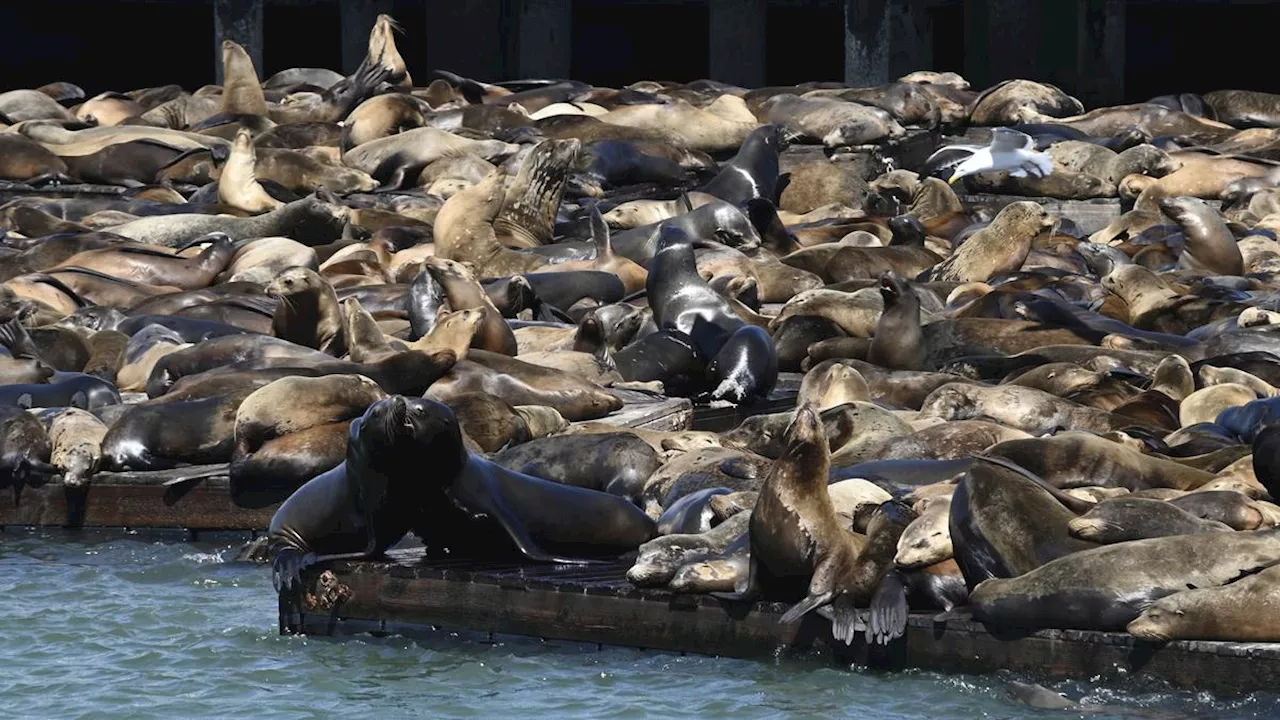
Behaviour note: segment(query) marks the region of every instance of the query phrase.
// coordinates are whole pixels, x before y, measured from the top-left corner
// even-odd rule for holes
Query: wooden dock
[[[152,472],[98,473],[86,488],[69,488],[58,482],[0,490],[0,527],[125,528],[185,529],[191,534],[212,531],[265,531],[278,504],[260,508],[241,508],[231,501],[227,464],[221,464]],[[627,405],[600,422],[658,431],[677,431],[695,428],[718,430],[736,426],[742,417],[761,412],[772,412],[793,406],[801,375],[784,373],[772,395],[763,403],[751,408],[695,406],[688,400],[623,389],[613,390]]]
[[[261,531],[267,527],[277,505],[253,509],[236,506],[231,502],[226,464],[149,472],[99,473],[86,488],[71,488],[57,482],[0,491],[0,526],[86,528],[153,529],[184,529],[193,534],[205,531]],[[184,478],[182,482],[172,483],[176,478]]]
[[[392,551],[387,561],[342,562],[307,569],[301,594],[280,596],[280,632],[325,635],[401,632],[410,634],[438,629],[464,630],[742,658],[773,658],[779,651],[883,670],[915,669],[982,674],[1004,669],[1053,678],[1076,678],[1131,682],[1139,680],[1231,695],[1272,688],[1280,677],[1280,645],[1177,641],[1163,645],[1141,642],[1126,634],[1077,631],[1042,631],[1026,637],[1000,637],[975,622],[934,623],[930,615],[911,615],[905,637],[887,646],[868,646],[859,638],[852,647],[832,642],[828,621],[812,615],[791,626],[777,623],[786,605],[774,603],[738,604],[714,598],[635,588],[623,579],[627,563],[589,566],[425,564],[420,550]]]

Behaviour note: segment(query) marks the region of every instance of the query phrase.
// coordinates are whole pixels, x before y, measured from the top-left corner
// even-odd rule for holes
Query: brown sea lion
[[[305,268],[290,268],[278,275],[266,289],[267,294],[280,299],[272,323],[272,332],[276,337],[338,357],[346,354],[346,344],[341,313],[334,288],[316,272]]]

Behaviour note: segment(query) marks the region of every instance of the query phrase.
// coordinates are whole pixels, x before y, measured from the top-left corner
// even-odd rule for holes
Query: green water
[[[280,637],[276,631],[276,604],[266,568],[225,562],[234,553],[235,544],[161,542],[149,537],[12,530],[0,534],[0,718],[217,718],[396,717],[622,718],[665,717],[989,718],[1075,717],[1081,714],[1032,710],[1008,700],[1001,677],[944,676],[930,673],[872,674],[797,660],[745,661],[517,639],[492,643],[482,636],[444,634],[423,638],[357,636],[343,639]],[[1209,695],[1084,683],[1051,684],[1072,698],[1103,706],[1087,717],[1280,717],[1280,701],[1275,693],[1225,699]]]

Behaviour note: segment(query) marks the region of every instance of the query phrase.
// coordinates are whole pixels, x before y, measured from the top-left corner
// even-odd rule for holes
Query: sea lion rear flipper
[[[578,558],[568,558],[549,554],[539,547],[533,540],[524,524],[514,513],[508,505],[499,498],[497,502],[492,503],[491,516],[502,526],[521,553],[531,560],[548,563],[584,565],[592,564],[596,561]]]
[[[907,593],[901,575],[896,571],[889,571],[883,578],[875,593],[871,602],[869,625],[867,629],[867,641],[885,645],[905,632],[908,612]]]
[[[835,591],[828,591],[817,595],[810,595],[798,602],[786,611],[779,619],[780,624],[788,624],[796,622],[804,615],[813,610],[830,603],[835,596]]]
[[[837,640],[843,641],[847,645],[852,645],[857,633],[865,630],[870,638],[871,631],[863,621],[860,614],[854,606],[851,598],[847,595],[841,595],[830,605],[818,609],[818,613],[831,620],[833,637]]]

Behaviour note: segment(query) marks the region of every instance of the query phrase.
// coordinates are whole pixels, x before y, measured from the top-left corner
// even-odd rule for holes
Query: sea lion
[[[1120,631],[1156,600],[1188,588],[1209,588],[1221,586],[1280,562],[1280,530],[1246,532],[1223,532],[1155,538],[1108,545],[1066,555],[1017,577],[989,579],[971,592],[967,608],[976,619],[991,627],[1031,631],[1042,628]]]
[[[905,280],[890,271],[881,277],[879,290],[885,307],[877,322],[866,359],[875,365],[894,370],[924,370],[927,354],[926,341],[920,324],[921,312],[919,299]]]
[[[37,473],[51,475],[57,471],[49,462],[51,446],[46,429],[36,416],[19,407],[0,405],[0,487],[24,485],[31,475]]]
[[[253,454],[261,445],[275,438],[319,426],[351,420],[363,414],[369,406],[388,395],[372,380],[364,376],[335,374],[319,377],[288,377],[277,380],[247,395],[236,410],[234,432],[236,457],[242,459]]]
[[[472,347],[513,356],[518,352],[518,347],[512,330],[471,272],[459,262],[436,256],[428,259],[425,264],[426,271],[440,286],[452,310],[478,309],[485,315],[472,342]]]
[[[493,221],[495,234],[508,246],[521,247],[534,247],[552,242],[554,238],[556,217],[569,171],[581,147],[579,140],[545,140],[536,144],[523,159],[519,169],[507,185],[505,199],[501,210]]]
[[[748,135],[733,158],[722,166],[714,178],[700,189],[703,192],[740,206],[753,199],[760,198],[772,203],[777,201],[777,188],[782,127],[777,125],[766,125],[757,128]],[[617,212],[617,208],[609,214],[614,218],[610,222],[619,222],[636,215]],[[689,210],[695,209],[694,198],[690,197]],[[635,227],[634,223],[625,226]]]
[[[251,215],[267,212],[282,206],[282,202],[269,195],[257,179],[255,168],[256,157],[250,131],[242,127],[236,134],[229,157],[224,164],[218,183],[218,200],[223,206]]]
[[[621,408],[623,404],[619,398],[590,382],[560,371],[528,363],[500,354],[472,348],[467,360],[456,363],[448,373],[432,384],[430,391],[431,397],[444,401],[468,392],[485,392],[503,399],[512,406],[533,405],[553,408],[570,421],[596,419]]]
[[[284,270],[266,288],[267,294],[279,300],[272,322],[272,334],[276,337],[338,357],[347,353],[347,347],[341,313],[333,286],[316,272],[306,268],[297,267]]]
[[[1280,568],[1272,567],[1219,587],[1186,589],[1158,599],[1125,627],[1128,632],[1142,640],[1161,643],[1176,640],[1223,641],[1237,643],[1268,643],[1280,640],[1280,635],[1269,621],[1280,609]]]
[[[105,424],[89,412],[69,407],[53,417],[49,425],[49,438],[51,445],[50,463],[61,473],[63,483],[70,487],[85,486],[100,467],[102,442],[108,430]]]
[[[31,408],[73,407],[90,410],[121,403],[120,393],[113,384],[100,378],[81,373],[64,373],[55,376],[47,383],[0,386],[0,406]]]
[[[1029,116],[1045,115],[1054,118],[1062,118],[1083,113],[1084,109],[1080,101],[1068,95],[1058,88],[1050,84],[1018,79],[1003,81],[982,92],[973,102],[969,118],[970,124],[984,126],[1012,125],[1028,121]]]
[[[208,287],[226,267],[235,252],[231,239],[224,234],[215,232],[192,241],[191,246],[206,245],[197,256],[185,256],[160,249],[132,244],[84,251],[73,255],[55,267],[79,268],[101,272],[118,279],[157,286],[172,286],[186,291]]]
[[[1177,223],[1186,239],[1186,246],[1179,259],[1179,267],[1226,275],[1240,275],[1244,273],[1243,259],[1236,241],[1219,214],[1202,200],[1190,197],[1165,197],[1158,200],[1160,209]]]
[[[1055,559],[1093,547],[1093,543],[1076,539],[1068,533],[1067,524],[1077,514],[1063,504],[1063,498],[1021,472],[1006,465],[1007,461],[975,458],[970,469],[957,484],[951,500],[948,526],[955,558],[970,589],[987,579],[1019,576]]]
[[[750,513],[739,513],[704,533],[689,535],[676,534],[660,536],[639,546],[637,558],[627,573],[628,581],[640,587],[665,585],[672,579],[680,568],[688,563],[711,557],[724,552],[748,532]]]
[[[126,346],[131,338],[127,334],[114,330],[105,330],[92,333],[88,341],[90,356],[82,370],[85,374],[94,376],[115,384],[119,390],[118,372],[122,365]],[[0,371],[1,378],[4,371]]]
[[[934,390],[925,400],[920,409],[922,417],[936,417],[946,420],[963,420],[985,415],[1007,425],[1032,434],[1046,434],[1060,429],[1091,430],[1103,432],[1121,429],[1131,423],[1120,417],[1062,399],[1042,391],[1014,385],[1004,385],[993,387],[953,383]]]
[[[688,562],[680,566],[667,585],[669,590],[679,593],[699,593],[730,592],[749,571],[749,539],[744,535],[729,545],[723,552],[710,555],[705,559]]]
[[[633,434],[618,432],[595,434],[559,435],[534,439],[504,450],[493,456],[493,461],[514,471],[551,481],[603,491],[637,500],[647,480],[661,465],[659,455],[650,445]]]
[[[1213,422],[1224,409],[1242,406],[1258,398],[1257,393],[1249,387],[1233,383],[1225,383],[1203,388],[1192,393],[1182,400],[1179,407],[1179,419],[1181,427],[1187,427],[1200,423]]]
[[[39,143],[22,135],[6,133],[0,136],[0,173],[0,179],[35,184],[58,180],[66,181],[70,171],[65,161]]]
[[[197,400],[133,406],[112,425],[102,441],[102,464],[104,469],[115,471],[169,469],[184,463],[195,464],[230,462],[234,445],[234,428],[236,411],[240,404],[254,390],[242,389],[226,395]]]
[[[433,471],[449,477],[461,470],[461,460],[434,442],[449,420],[436,411],[432,402],[395,396],[375,403],[350,425],[345,459],[340,465],[313,478],[288,497],[273,516],[268,532],[275,554],[272,577],[277,589],[291,590],[299,581],[303,568],[334,555],[360,557],[381,554],[418,524],[423,505],[434,500],[435,483],[422,482],[416,469],[426,453],[431,453]]]
[[[450,396],[449,405],[456,415],[464,433],[484,452],[492,453],[509,446],[521,444],[533,439],[558,432],[568,426],[568,422],[552,408],[533,406],[514,407],[498,397],[482,392],[469,392]]]
[[[1068,521],[1068,530],[1074,537],[1102,544],[1108,544],[1154,537],[1230,531],[1230,527],[1220,522],[1203,520],[1176,506],[1159,500],[1140,498],[1118,498],[1100,502],[1083,515]]]
[[[1214,474],[1175,462],[1143,453],[1089,433],[1070,432],[1042,438],[1009,440],[993,446],[985,454],[1005,458],[1026,469],[1056,487],[1064,489],[1097,485],[1126,488],[1134,492],[1155,488],[1171,488],[1184,491],[1198,489],[1213,479]]]
[[[829,147],[864,145],[902,136],[906,131],[888,112],[872,106],[828,98],[799,97],[791,94],[780,94],[765,100],[757,114],[771,123],[781,124],[801,135]]]
[[[1046,230],[1054,227],[1059,221],[1047,213],[1044,208],[1033,202],[1019,201],[1003,207],[990,225],[971,236],[946,260],[931,270],[928,278],[933,281],[970,282],[984,282],[1001,273],[1014,272],[1021,268],[1031,248],[1032,240]]]
[[[472,140],[432,127],[419,127],[361,144],[345,152],[342,159],[345,165],[362,171],[383,182],[384,187],[397,188],[416,180],[416,173],[429,164],[441,158],[462,155],[473,155],[493,162],[518,151],[520,146],[496,140]]]
[[[897,567],[908,570],[927,567],[953,557],[953,550],[949,527],[951,504],[949,497],[941,501],[933,502],[904,530],[898,541],[897,550],[894,561]]]
[[[147,217],[111,227],[110,232],[133,240],[172,247],[180,247],[193,240],[213,232],[222,232],[235,241],[284,235],[309,246],[323,245],[341,237],[344,228],[350,219],[351,212],[348,208],[327,203],[312,195],[289,203],[272,211],[251,217],[239,218],[226,215],[209,215],[194,213],[184,213]]]
[[[784,615],[782,622],[792,622],[807,612],[828,604],[849,590],[864,591],[857,582],[858,559],[867,542],[840,525],[825,486],[830,455],[817,411],[809,405],[798,409],[788,435],[788,448],[770,468],[749,521],[751,566],[749,577],[735,590],[746,597],[762,592],[794,597],[807,591],[807,595]],[[843,602],[833,607],[833,632],[839,638],[851,636],[857,613]]]

